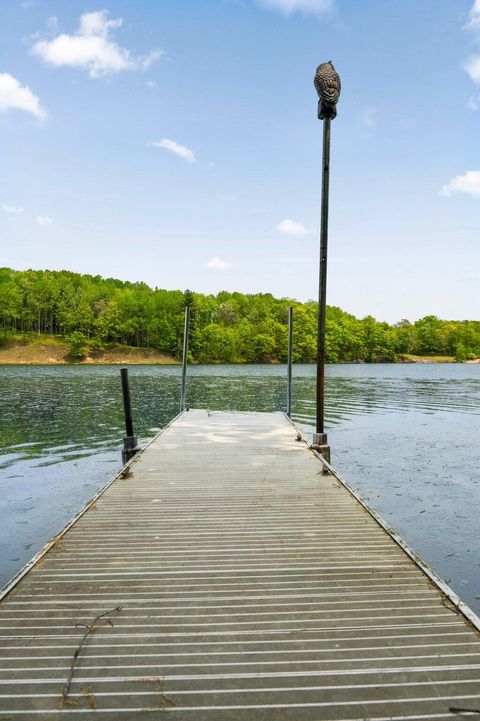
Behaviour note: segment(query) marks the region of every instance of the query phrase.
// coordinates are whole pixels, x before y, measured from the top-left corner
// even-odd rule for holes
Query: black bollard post
[[[122,461],[124,465],[139,451],[137,437],[135,436],[133,422],[128,375],[128,368],[121,368],[121,377],[124,411],[125,419],[126,435],[123,439]]]

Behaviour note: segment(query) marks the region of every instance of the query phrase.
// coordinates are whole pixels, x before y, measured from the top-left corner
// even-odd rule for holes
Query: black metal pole
[[[329,174],[330,152],[330,117],[323,119],[323,149],[322,172],[321,211],[320,238],[319,289],[318,306],[317,347],[316,409],[316,430],[313,440],[313,446],[327,462],[330,462],[330,449],[325,431],[324,414],[325,342],[326,304],[327,270],[328,231]],[[323,471],[327,470],[324,465]]]
[[[326,118],[323,122],[323,148],[322,171],[321,214],[320,237],[319,293],[318,306],[317,364],[316,409],[316,434],[325,434],[324,425],[324,387],[325,365],[325,334],[326,312],[327,264],[328,238],[329,185],[330,145],[330,118]]]
[[[120,371],[121,375],[122,390],[124,411],[125,421],[126,435],[123,439],[122,461],[125,464],[139,451],[137,437],[135,436],[134,429],[131,402],[128,374],[128,369],[123,367]]]
[[[183,344],[182,367],[181,389],[180,400],[180,411],[185,411],[186,388],[187,364],[188,356],[188,341],[189,337],[190,315],[190,307],[188,304],[185,308],[185,314],[184,335]]]
[[[288,310],[288,346],[287,369],[287,416],[291,418],[292,398],[292,351],[293,329],[293,308],[291,305]]]
[[[319,280],[318,313],[317,349],[316,415],[316,431],[313,438],[313,446],[329,464],[330,460],[330,449],[325,431],[324,413],[325,403],[324,391],[325,369],[325,336],[326,314],[327,264],[328,237],[329,193],[330,152],[330,142],[331,120],[336,117],[336,105],[340,96],[341,86],[340,79],[332,63],[329,61],[318,66],[314,80],[314,84],[319,97],[318,112],[318,118],[323,121],[323,145],[321,207]],[[323,465],[324,472],[328,472],[328,467]]]

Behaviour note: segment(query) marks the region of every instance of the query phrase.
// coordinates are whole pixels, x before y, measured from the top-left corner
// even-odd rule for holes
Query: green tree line
[[[201,362],[273,362],[286,360],[288,306],[294,306],[294,333],[293,358],[295,362],[312,363],[316,358],[317,304],[312,301],[304,303],[285,298],[277,299],[268,293],[246,294],[235,292],[221,292],[216,295],[205,295],[189,291],[153,289],[144,283],[135,283],[64,271],[14,270],[3,267],[0,271],[0,320],[4,339],[30,333],[57,335],[69,339],[72,355],[80,357],[89,349],[94,350],[112,343],[151,348],[180,358],[185,304],[191,307],[191,329],[190,352],[192,359]],[[393,325],[377,321],[371,316],[359,319],[337,307],[328,306],[327,310],[326,353],[328,362],[355,361],[395,361],[408,354],[425,355],[452,355],[460,361],[480,357],[480,321],[446,321],[430,315],[412,323],[405,319]]]

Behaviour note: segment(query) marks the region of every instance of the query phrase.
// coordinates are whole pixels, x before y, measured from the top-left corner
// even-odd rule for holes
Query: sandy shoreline
[[[82,360],[73,360],[68,357],[68,344],[56,341],[58,342],[37,342],[25,344],[16,344],[6,348],[0,348],[0,365],[99,365],[152,364],[163,365],[180,363],[171,356],[151,349],[122,347],[116,348],[109,348],[88,356]]]

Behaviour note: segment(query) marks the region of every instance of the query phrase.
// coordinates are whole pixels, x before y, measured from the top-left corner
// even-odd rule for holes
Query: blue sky
[[[0,264],[18,268],[52,268],[144,281],[153,286],[211,292],[222,290],[263,291],[303,300],[317,296],[321,137],[313,79],[317,64],[331,59],[342,79],[342,93],[332,131],[332,161],[328,301],[360,316],[371,313],[381,320],[415,319],[431,312],[445,318],[480,318],[480,0],[333,0],[87,0],[2,0],[0,31]]]

